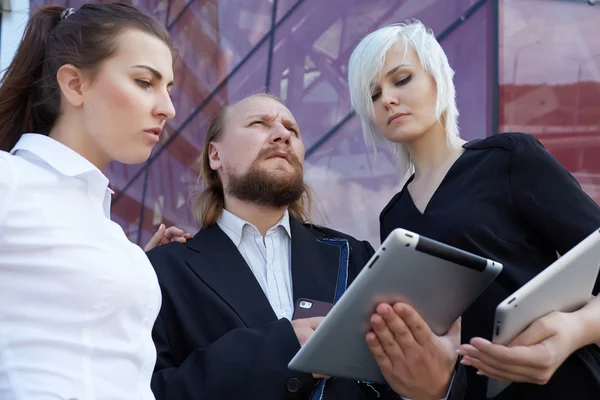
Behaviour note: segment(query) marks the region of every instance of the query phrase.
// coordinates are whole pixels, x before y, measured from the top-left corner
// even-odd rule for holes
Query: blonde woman
[[[401,227],[459,248],[502,262],[505,266],[501,275],[464,315],[462,321],[462,345],[458,351],[468,372],[468,399],[485,399],[487,377],[518,382],[500,394],[497,399],[562,399],[568,396],[578,399],[596,399],[600,390],[597,363],[594,359],[594,342],[600,340],[600,300],[596,299],[579,311],[571,313],[553,313],[538,320],[508,346],[490,344],[495,306],[554,261],[559,253],[563,254],[600,226],[600,208],[583,191],[576,181],[543,147],[533,136],[521,133],[507,133],[469,142],[460,139],[452,69],[443,50],[431,32],[418,21],[384,27],[366,36],[355,49],[349,62],[349,81],[352,104],[362,123],[365,138],[369,143],[382,142],[392,147],[398,155],[402,174],[410,177],[401,191],[393,197],[380,216],[382,241],[394,228]],[[597,281],[594,295],[600,287]]]

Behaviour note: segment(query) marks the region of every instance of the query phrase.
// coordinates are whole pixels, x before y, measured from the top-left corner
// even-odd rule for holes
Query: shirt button
[[[299,379],[297,378],[292,378],[287,381],[286,386],[288,392],[292,393],[296,393],[300,389],[301,383]]]

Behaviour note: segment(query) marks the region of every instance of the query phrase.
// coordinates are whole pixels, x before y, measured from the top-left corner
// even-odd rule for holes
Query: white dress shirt
[[[289,215],[287,211],[276,225],[269,229],[264,238],[255,226],[224,209],[222,214],[217,222],[219,226],[231,239],[238,249],[256,278],[278,318],[286,318],[291,321],[294,310],[291,271],[291,231],[289,223]]]
[[[156,351],[151,336],[151,330],[160,307],[161,297],[156,275],[143,250],[129,241],[120,226],[110,220],[110,204],[112,191],[108,188],[108,179],[91,163],[73,150],[46,136],[35,134],[25,134],[10,153],[0,152],[0,400],[76,399],[81,400],[154,400],[150,387],[150,381],[156,358]]]

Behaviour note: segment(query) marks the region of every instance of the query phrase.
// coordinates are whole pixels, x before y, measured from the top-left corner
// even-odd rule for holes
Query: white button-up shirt
[[[120,226],[110,220],[110,204],[112,191],[108,188],[108,179],[91,163],[73,150],[46,136],[26,133],[19,141],[11,153],[0,152],[0,400],[76,399],[80,400],[155,399],[149,386],[157,352],[151,337],[151,330],[160,307],[161,297],[156,275],[143,250],[129,241]]]
[[[284,318],[291,320],[294,311],[291,274],[291,231],[289,223],[289,215],[287,210],[282,218],[276,225],[269,229],[264,238],[255,226],[224,209],[222,214],[217,222],[220,228],[226,233],[236,246],[256,278],[267,298],[273,310],[279,319]]]

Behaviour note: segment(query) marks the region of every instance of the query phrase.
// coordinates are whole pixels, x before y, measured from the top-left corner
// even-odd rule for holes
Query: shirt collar
[[[101,171],[88,160],[72,149],[48,136],[41,134],[27,133],[29,134],[23,134],[10,153],[15,154],[21,151],[30,153],[63,175],[71,177],[82,176],[93,176],[104,186],[108,187],[109,180]]]
[[[217,222],[220,227],[226,231],[225,233],[231,238],[236,246],[240,244],[242,237],[243,230],[245,226],[251,226],[255,228],[251,223],[224,209]],[[291,233],[288,210],[287,209],[280,220],[276,225],[269,229],[270,232],[276,229],[281,225],[291,239]]]
[[[289,217],[289,213],[287,209],[286,210],[284,214],[281,219],[276,226],[283,226],[289,237],[291,238],[291,231]]]

